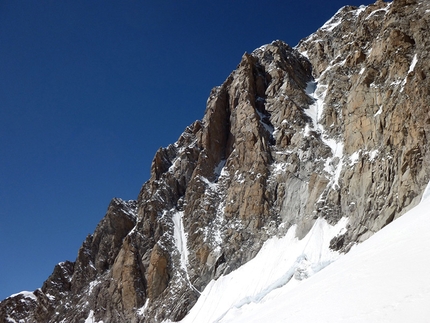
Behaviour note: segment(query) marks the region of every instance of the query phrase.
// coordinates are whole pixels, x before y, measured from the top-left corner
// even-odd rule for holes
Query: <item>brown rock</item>
[[[354,244],[364,240],[415,205],[430,178],[430,154],[428,146],[430,135],[429,32],[430,12],[426,1],[396,0],[392,3],[380,1],[367,7],[344,7],[323,27],[293,48],[278,40],[243,56],[238,66],[221,86],[213,89],[208,100],[204,118],[187,127],[176,143],[158,150],[152,163],[150,180],[143,185],[136,202],[113,200],[105,217],[83,244],[74,263],[63,263],[57,266],[34,299],[22,301],[21,295],[7,299],[0,304],[0,319],[8,317],[29,322],[83,322],[92,309],[96,320],[131,322],[160,322],[164,319],[181,320],[195,303],[201,290],[212,280],[237,268],[254,257],[268,237],[284,234],[294,224],[299,238],[305,235],[319,216],[333,224],[343,217],[348,217],[348,230],[331,241],[331,248],[346,252]],[[318,116],[311,117],[311,108]]]
[[[153,249],[151,254],[150,263],[148,270],[147,276],[148,284],[148,291],[147,291],[149,299],[154,299],[158,297],[164,290],[168,286],[169,277],[167,268],[168,266],[168,261],[165,255],[165,253],[160,246],[156,244]]]

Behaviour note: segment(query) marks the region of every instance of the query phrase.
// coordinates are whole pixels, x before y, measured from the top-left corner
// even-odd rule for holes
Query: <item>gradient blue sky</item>
[[[315,31],[343,5],[370,4],[364,0],[298,1],[252,1],[248,0],[196,1],[183,0],[131,1],[75,0],[71,1],[0,0],[0,202],[0,300],[14,293],[39,288],[58,262],[75,259],[81,243],[103,217],[111,198],[136,199],[142,184],[149,178],[150,163],[157,149],[175,141],[186,126],[203,116],[206,101],[212,87],[220,85],[240,61],[242,54],[277,39],[281,39],[293,46],[302,38]]]

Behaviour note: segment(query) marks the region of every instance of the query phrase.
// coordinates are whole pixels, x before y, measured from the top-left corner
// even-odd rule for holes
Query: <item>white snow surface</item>
[[[325,24],[319,29],[327,31],[331,31],[343,21],[338,17],[338,16],[340,12],[341,12],[343,8],[342,8],[338,10],[334,16],[327,21],[326,20]]]
[[[408,74],[414,71],[417,61],[418,63],[417,54],[415,54],[411,63],[409,70],[408,69]]]
[[[374,115],[374,117],[375,117],[381,114],[383,110],[382,104],[379,109]]]
[[[144,317],[145,315],[145,311],[149,303],[149,298],[147,298],[145,303],[142,307],[137,310],[137,315],[142,316]]]
[[[84,322],[85,323],[103,323],[103,321],[100,321],[96,322],[94,316],[94,312],[95,311],[91,310],[87,318]]]
[[[338,258],[339,254],[330,250],[329,245],[331,239],[344,230],[348,220],[342,219],[336,226],[330,226],[324,219],[318,219],[309,233],[302,240],[296,239],[296,226],[291,227],[285,237],[279,238],[275,237],[268,240],[254,259],[228,275],[220,277],[217,281],[211,281],[204,290],[196,304],[182,322],[197,322],[201,323],[208,322],[220,322],[228,318],[231,314],[262,302],[270,295],[276,294],[280,287],[290,289],[301,281],[317,272]]]
[[[360,155],[361,150],[354,152],[349,158],[349,165],[352,166],[358,162]]]
[[[187,247],[187,241],[183,225],[183,219],[182,221],[183,213],[184,212],[176,212],[172,217],[172,218],[174,225],[174,237],[176,246],[181,256],[181,266],[187,274],[188,257],[189,251]]]
[[[196,304],[182,322],[233,322],[237,323],[264,322],[316,322],[339,323],[385,322],[396,323],[410,322],[419,323],[429,322],[430,312],[430,234],[430,183],[424,193],[420,204],[375,234],[366,241],[353,247],[349,253],[340,257],[335,253],[329,251],[327,241],[346,225],[345,218],[333,228],[320,218],[306,237],[301,240],[295,238],[294,229],[290,229],[285,237],[269,239],[255,258],[235,271],[212,282],[207,286]],[[289,279],[294,273],[297,278],[311,274],[307,280]],[[323,267],[337,258],[339,259],[325,268]]]
[[[20,295],[25,298],[33,299],[33,300],[37,301],[37,298],[33,292],[27,291],[21,291],[21,292],[14,294],[8,297],[12,298],[17,296],[21,296]]]
[[[404,79],[401,83],[401,87],[400,92],[403,92],[405,86],[407,82],[407,78],[409,74],[413,72],[418,61],[417,56],[417,54],[415,54],[413,58],[407,74]]]
[[[430,182],[429,182],[426,187],[424,191],[422,196],[421,201],[422,202],[428,198],[430,197]]]

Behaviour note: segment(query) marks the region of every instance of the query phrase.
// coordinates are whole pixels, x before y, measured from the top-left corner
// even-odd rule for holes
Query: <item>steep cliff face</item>
[[[380,1],[367,7],[344,7],[320,29],[293,48],[278,40],[243,56],[237,68],[221,86],[213,89],[208,100],[204,117],[187,128],[175,144],[157,151],[151,167],[151,179],[143,185],[137,201],[112,200],[105,217],[83,244],[75,262],[60,263],[41,288],[33,293],[14,295],[0,304],[0,317],[2,321],[31,322],[83,322],[87,319],[106,322],[160,322],[164,319],[181,320],[195,303],[204,287],[212,280],[232,271],[253,258],[268,238],[285,234],[292,225],[297,225],[299,238],[305,236],[319,217],[334,225],[344,216],[349,222],[343,233],[331,241],[331,249],[347,252],[353,244],[364,240],[416,204],[430,177],[430,159],[427,139],[430,135],[429,32],[430,4],[424,1],[396,0],[390,4]]]
[[[389,4],[379,1],[373,5],[357,9],[346,7],[342,9],[316,33],[301,41],[297,48],[309,58],[314,68],[314,75],[318,82],[316,95],[322,102],[322,109],[318,113],[318,119],[329,138],[340,138],[343,144],[342,168],[340,172],[340,200],[333,196],[327,203],[340,208],[341,214],[348,214],[351,229],[346,233],[344,242],[338,247],[347,248],[346,243],[363,240],[416,204],[428,178],[429,154],[428,140],[429,136],[429,60],[428,51],[430,44],[428,35],[429,17],[429,3],[425,1],[395,1]]]

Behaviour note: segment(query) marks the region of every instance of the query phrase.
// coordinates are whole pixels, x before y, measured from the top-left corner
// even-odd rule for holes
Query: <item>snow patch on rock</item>
[[[22,292],[11,295],[10,298],[13,298],[19,296],[23,296],[21,297],[31,299],[37,301],[37,298],[33,292],[27,291],[22,291]]]
[[[103,323],[103,321],[96,321],[95,319],[94,312],[95,311],[91,310],[87,318],[84,322],[85,323]]]

